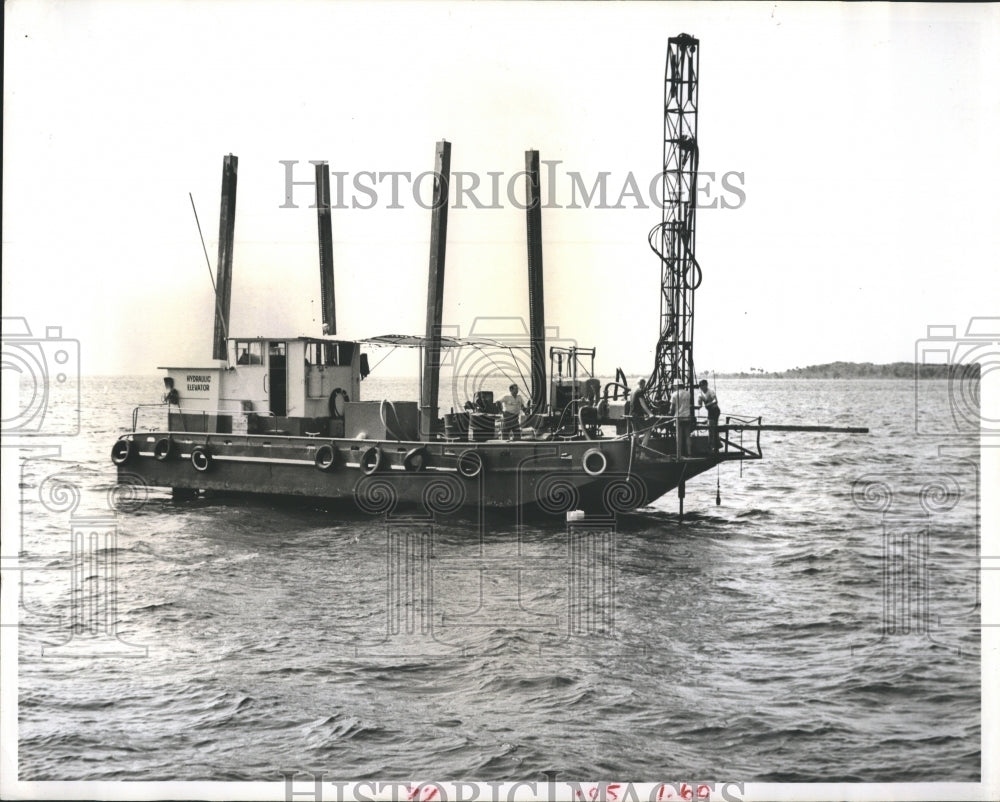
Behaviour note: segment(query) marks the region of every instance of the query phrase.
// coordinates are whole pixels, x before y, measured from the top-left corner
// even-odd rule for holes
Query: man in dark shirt
[[[630,413],[633,423],[634,431],[639,432],[646,424],[646,419],[653,414],[646,397],[646,383],[645,379],[640,379],[636,390],[632,393],[630,401]],[[652,432],[652,425],[647,429],[641,445],[646,446]]]

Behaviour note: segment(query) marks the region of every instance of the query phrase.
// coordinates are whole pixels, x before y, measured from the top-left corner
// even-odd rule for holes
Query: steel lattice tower
[[[653,228],[649,235],[650,246],[661,259],[660,333],[656,351],[656,362],[650,378],[648,396],[653,402],[669,399],[671,387],[679,385],[693,395],[695,376],[693,358],[694,291],[701,282],[701,271],[695,257],[696,188],[698,164],[697,128],[699,49],[699,40],[685,34],[668,39],[664,100],[664,135],[663,168],[661,184],[663,205],[662,222]]]

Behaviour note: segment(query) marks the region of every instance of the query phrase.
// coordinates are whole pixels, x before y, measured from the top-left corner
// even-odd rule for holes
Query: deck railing
[[[719,436],[724,445],[726,453],[738,453],[750,458],[763,458],[760,443],[760,429],[744,429],[744,427],[760,427],[762,417],[752,417],[726,416],[726,423],[719,426]],[[738,432],[738,443],[733,439],[733,435]],[[753,437],[749,436],[752,431]]]
[[[138,432],[140,410],[151,409],[165,410],[167,414],[167,420],[149,430],[170,430],[170,415],[184,415],[189,419],[196,416],[200,418],[204,433],[210,433],[210,425],[214,428],[214,422],[211,418],[227,417],[232,419],[234,423],[234,433],[239,434],[246,434],[250,416],[254,416],[258,420],[275,419],[273,413],[239,409],[193,410],[186,410],[177,404],[169,403],[160,403],[156,404],[141,404],[133,408],[132,415],[132,433]],[[243,424],[236,431],[235,424],[236,420],[242,420]]]

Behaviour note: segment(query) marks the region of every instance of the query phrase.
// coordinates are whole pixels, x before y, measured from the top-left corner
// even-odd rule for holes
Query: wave
[[[771,519],[775,517],[775,514],[770,510],[755,508],[750,508],[737,513],[735,517],[739,519],[750,519],[754,520],[759,519]]]
[[[357,716],[339,713],[335,713],[305,725],[306,747],[317,753],[324,753],[337,748],[344,742],[388,742],[396,740],[398,733],[378,725],[367,723]]]

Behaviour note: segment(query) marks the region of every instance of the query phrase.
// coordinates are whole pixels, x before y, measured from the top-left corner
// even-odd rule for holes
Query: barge
[[[213,360],[209,366],[166,366],[163,404],[135,408],[131,428],[113,444],[111,455],[121,481],[171,489],[176,496],[213,492],[319,499],[373,514],[387,514],[408,505],[436,515],[490,509],[563,517],[576,511],[607,516],[635,510],[676,489],[682,514],[686,483],[726,461],[761,460],[759,416],[695,421],[694,294],[701,281],[701,268],[694,255],[697,175],[698,40],[685,34],[669,39],[664,95],[663,216],[648,235],[660,265],[660,331],[655,361],[640,399],[619,368],[613,381],[598,379],[594,348],[547,346],[544,314],[539,153],[525,152],[530,331],[518,342],[444,336],[442,322],[451,143],[436,144],[425,333],[421,336],[387,335],[360,340],[336,337],[328,164],[316,163],[316,197],[323,318],[323,336],[242,338],[228,336],[237,171],[237,157],[224,158]],[[444,414],[439,406],[441,367],[454,349],[501,349],[530,368],[527,415],[506,414],[474,375],[455,383],[468,397],[453,397]],[[387,345],[420,349],[420,399],[364,398],[369,349]]]

